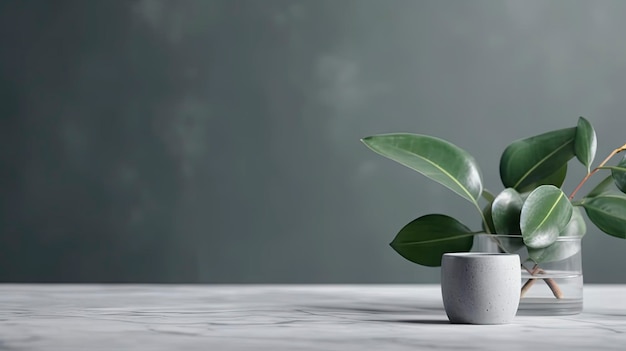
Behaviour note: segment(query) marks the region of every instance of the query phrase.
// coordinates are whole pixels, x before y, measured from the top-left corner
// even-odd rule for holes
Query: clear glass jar
[[[520,235],[479,234],[475,236],[472,252],[506,252],[518,254],[522,263],[522,294],[517,315],[570,315],[582,312],[583,304],[583,280],[581,246],[581,236],[563,236],[558,238],[555,243],[546,248],[538,250],[528,250],[524,244]]]

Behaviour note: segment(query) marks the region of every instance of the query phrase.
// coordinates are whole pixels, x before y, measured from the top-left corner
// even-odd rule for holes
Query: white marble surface
[[[516,317],[510,325],[485,326],[449,324],[443,310],[439,285],[264,285],[220,286],[194,285],[0,285],[0,350],[343,350],[626,350],[626,285],[585,286],[585,309],[581,315],[556,317]]]

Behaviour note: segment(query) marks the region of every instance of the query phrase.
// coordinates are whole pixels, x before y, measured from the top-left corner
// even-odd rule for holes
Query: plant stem
[[[614,156],[619,153],[623,151],[626,151],[626,143],[622,146],[614,150],[595,168],[590,172],[587,173],[587,174],[574,190],[569,197],[569,200],[572,200],[576,194],[587,180],[600,169]]]
[[[547,284],[557,299],[562,299],[563,297],[563,293],[558,285],[554,279],[550,278],[544,278],[545,283]]]
[[[534,285],[537,279],[543,279],[557,299],[562,299],[563,295],[562,291],[555,280],[551,278],[530,278],[522,287],[520,297],[523,297],[528,290]],[[545,272],[536,263],[532,270],[529,269],[521,263],[521,267],[527,270],[531,276],[538,274],[544,274]],[[491,238],[502,251],[502,252],[509,253],[495,235],[490,235]]]
[[[531,287],[535,284],[536,280],[531,278],[532,279],[527,280],[525,284],[522,287],[521,292],[521,297],[520,295],[521,299]],[[522,265],[531,275],[535,275],[539,267],[537,266],[539,265],[535,265],[532,271],[528,270],[526,267]]]
[[[557,299],[562,299],[564,294],[554,279],[550,278],[540,278],[543,279]],[[533,286],[538,278],[530,278],[523,286],[521,290],[521,297],[523,297],[528,290]],[[534,266],[532,271],[522,265],[530,274],[532,277],[536,274],[542,274],[546,272],[537,265]]]

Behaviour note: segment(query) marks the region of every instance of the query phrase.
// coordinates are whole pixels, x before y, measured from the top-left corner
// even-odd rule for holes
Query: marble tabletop
[[[585,306],[582,314],[572,316],[544,317],[517,316],[512,324],[487,326],[449,324],[443,310],[439,286],[435,285],[36,285],[0,284],[0,350],[301,350],[562,350],[626,350],[626,285],[585,285]]]

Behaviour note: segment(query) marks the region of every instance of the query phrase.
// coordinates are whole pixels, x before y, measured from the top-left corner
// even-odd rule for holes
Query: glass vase
[[[473,251],[478,252],[505,252],[518,254],[522,263],[521,269],[522,281],[521,299],[517,315],[570,315],[582,312],[583,304],[583,280],[581,246],[581,236],[561,236],[551,245],[542,249],[528,249],[524,244],[521,235],[480,234],[475,236]]]

